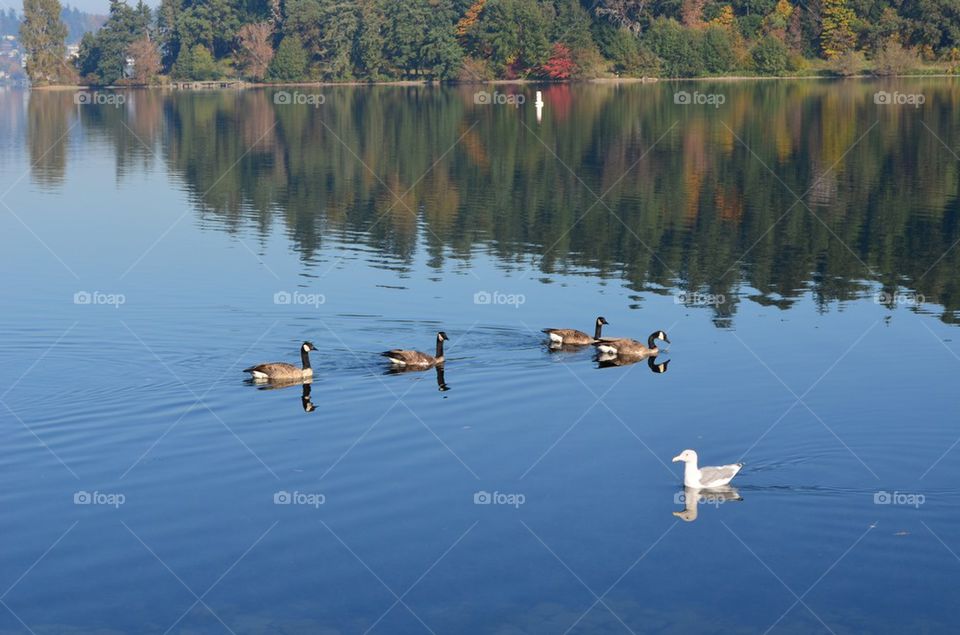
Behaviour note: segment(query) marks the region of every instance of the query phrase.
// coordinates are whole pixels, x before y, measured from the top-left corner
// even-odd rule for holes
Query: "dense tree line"
[[[163,73],[178,79],[240,78],[257,81],[343,81],[347,80],[540,78],[559,79],[610,75],[649,76],[693,76],[741,72],[767,74],[804,72],[817,63],[841,74],[857,73],[867,65],[881,72],[898,73],[926,62],[960,65],[960,2],[952,0],[616,0],[163,0],[157,9],[111,0],[109,20],[100,32],[85,38],[79,68],[80,76],[93,83],[112,83],[126,78],[119,60],[132,57],[137,82]],[[46,4],[52,13],[58,0],[25,0],[25,7]]]

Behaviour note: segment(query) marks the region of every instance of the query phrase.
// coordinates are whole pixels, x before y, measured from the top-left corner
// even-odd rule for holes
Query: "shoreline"
[[[679,78],[645,77],[603,77],[566,80],[516,79],[501,79],[481,81],[457,81],[443,82],[428,80],[354,81],[338,82],[249,82],[238,80],[218,80],[207,82],[175,82],[159,84],[140,84],[99,86],[68,84],[37,86],[2,85],[1,88],[20,88],[28,90],[61,91],[144,89],[199,91],[215,91],[272,88],[323,87],[373,87],[378,86],[401,87],[451,86],[515,85],[630,84],[653,84],[661,82],[716,82],[794,80],[859,80],[920,79],[960,79],[960,75],[949,73],[913,73],[900,75],[886,75],[860,74],[848,76],[820,75],[785,75],[771,76],[737,75]]]

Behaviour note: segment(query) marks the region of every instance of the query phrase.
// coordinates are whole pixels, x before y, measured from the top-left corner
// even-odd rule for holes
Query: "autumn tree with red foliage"
[[[580,70],[574,61],[570,50],[567,46],[561,43],[555,43],[553,47],[551,55],[547,62],[542,67],[544,75],[551,79],[561,80],[568,79],[576,74]]]

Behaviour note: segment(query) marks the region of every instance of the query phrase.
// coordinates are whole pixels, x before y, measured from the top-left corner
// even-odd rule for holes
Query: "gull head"
[[[672,462],[684,462],[684,463],[697,461],[697,454],[694,450],[686,449],[677,456],[673,457]]]

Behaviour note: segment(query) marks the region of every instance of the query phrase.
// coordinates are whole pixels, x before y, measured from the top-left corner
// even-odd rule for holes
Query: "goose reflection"
[[[450,387],[446,384],[445,379],[445,371],[443,365],[435,367],[436,373],[436,378],[439,392],[446,392],[450,390]]]
[[[312,379],[300,380],[263,380],[249,379],[244,383],[255,386],[260,390],[280,390],[290,388],[296,386],[301,386],[301,404],[304,412],[309,413],[315,412],[316,408],[311,399]]]
[[[657,356],[643,357],[627,357],[606,353],[599,353],[596,358],[598,364],[597,368],[607,368],[627,366],[637,363],[646,359],[648,367],[653,374],[662,374],[667,372],[670,361],[669,359],[659,363]]]
[[[303,384],[301,401],[304,412],[309,413],[315,412],[316,407],[311,400],[311,384],[308,382]]]
[[[686,522],[692,522],[696,520],[698,515],[698,509],[700,505],[711,505],[718,506],[727,502],[738,502],[743,500],[736,488],[729,486],[724,486],[719,488],[703,489],[698,489],[686,487],[674,495],[674,502],[685,506],[684,511],[673,511],[673,515]]]
[[[445,366],[441,364],[434,367],[438,389],[441,392],[446,392],[452,389],[445,381]],[[413,367],[411,368],[405,367],[392,367],[383,373],[386,375],[399,375],[409,373],[418,373],[423,371],[425,369]]]

